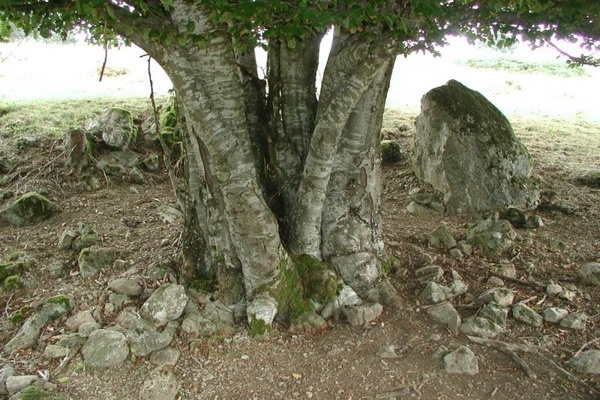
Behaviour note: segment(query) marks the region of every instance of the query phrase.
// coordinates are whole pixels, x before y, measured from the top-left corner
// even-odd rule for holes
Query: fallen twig
[[[538,289],[545,289],[546,285],[543,284],[538,282],[532,281],[528,281],[503,275],[498,273],[490,272],[490,275],[494,276],[507,281],[519,284],[525,286],[532,287]]]
[[[521,345],[494,340],[486,339],[472,336],[468,336],[469,340],[475,343],[491,347],[508,355],[526,374],[530,379],[535,379],[538,377],[535,373],[524,360],[521,359],[516,353],[517,351],[526,352],[531,352],[532,348],[526,345]]]

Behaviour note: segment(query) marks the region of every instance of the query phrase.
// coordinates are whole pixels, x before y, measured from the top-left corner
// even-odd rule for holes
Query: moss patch
[[[209,293],[213,292],[216,288],[216,285],[214,281],[207,279],[194,279],[189,283],[189,288],[200,292]]]
[[[303,284],[305,293],[305,297],[316,301],[321,304],[325,304],[335,299],[338,291],[339,279],[333,271],[331,267],[319,260],[309,255],[300,255],[295,260],[295,264]]]
[[[259,319],[254,318],[250,321],[249,325],[250,329],[250,336],[255,337],[255,336],[259,336],[267,334],[270,330],[271,326],[264,321]]]
[[[51,392],[47,391],[35,386],[30,386],[19,392],[18,396],[19,400],[62,400],[66,398],[56,393]]]
[[[30,314],[31,308],[32,307],[27,306],[23,306],[18,310],[12,313],[9,318],[10,318],[11,322],[17,324],[21,322]]]
[[[20,277],[17,275],[11,275],[6,278],[3,283],[3,288],[6,290],[15,290],[21,287],[22,283]]]
[[[22,226],[27,224],[34,223],[46,219],[53,213],[58,211],[59,207],[44,196],[36,192],[30,192],[23,195],[11,205],[0,211],[0,218],[8,223],[18,226]]]
[[[62,305],[66,310],[70,309],[71,305],[71,300],[69,296],[62,294],[58,294],[47,299],[46,304],[53,304]]]

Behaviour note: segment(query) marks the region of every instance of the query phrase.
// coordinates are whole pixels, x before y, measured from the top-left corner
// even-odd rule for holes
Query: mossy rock
[[[249,325],[250,331],[249,333],[251,337],[260,336],[261,336],[265,335],[269,333],[271,329],[270,325],[264,321],[260,319],[253,318],[250,322]]]
[[[14,324],[18,324],[24,320],[30,313],[32,309],[28,306],[23,306],[9,316],[9,318]]]
[[[384,140],[380,142],[381,150],[381,157],[384,162],[392,162],[400,160],[402,157],[402,152],[400,146],[398,142],[394,140]]]
[[[39,387],[35,386],[29,386],[11,397],[11,399],[20,400],[66,400],[66,398],[60,394],[47,391]]]
[[[39,222],[49,217],[59,209],[58,205],[54,203],[42,195],[36,192],[30,192],[23,195],[11,205],[1,210],[0,211],[0,220],[12,225],[18,226],[22,226]]]

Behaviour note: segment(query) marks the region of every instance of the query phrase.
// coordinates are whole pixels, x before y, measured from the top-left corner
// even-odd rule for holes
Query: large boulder
[[[517,139],[507,118],[490,102],[481,94],[468,88],[454,80],[450,80],[447,84],[430,90],[421,100],[421,112],[417,119],[411,161],[416,175],[443,193],[446,211],[454,214],[506,209],[509,205],[521,209],[531,209],[539,203],[539,192],[530,178],[531,170],[531,159],[526,147]]]
[[[0,210],[0,226],[4,223],[17,226],[21,226],[33,224],[48,218],[59,209],[58,205],[51,201],[43,195],[36,192],[28,192],[22,196],[12,204]]]
[[[97,140],[104,142],[107,147],[116,150],[125,150],[137,134],[137,127],[130,112],[127,110],[117,107],[113,107],[105,111],[89,124],[88,128],[88,132]]]

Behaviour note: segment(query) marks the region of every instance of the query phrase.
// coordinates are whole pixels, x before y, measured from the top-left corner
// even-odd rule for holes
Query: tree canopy
[[[128,41],[140,36],[168,43],[177,41],[192,40],[202,43],[214,35],[228,33],[240,43],[259,45],[273,38],[284,39],[291,48],[307,34],[326,31],[332,24],[350,32],[366,35],[385,35],[397,39],[397,54],[406,54],[416,50],[435,50],[435,45],[443,43],[446,35],[458,34],[499,46],[508,46],[520,39],[538,46],[554,39],[582,40],[582,46],[589,51],[600,51],[600,3],[594,0],[492,0],[480,1],[458,0],[379,0],[375,1],[353,0],[248,0],[244,1],[212,0],[196,1],[211,11],[213,22],[210,30],[199,29],[192,17],[183,31],[169,24],[173,0],[3,0],[0,4],[0,36],[6,36],[8,22],[30,34],[35,32],[45,38],[57,33],[64,36],[73,31],[87,31],[93,41],[115,40],[118,35]],[[580,56],[575,61],[594,63],[592,57]]]

